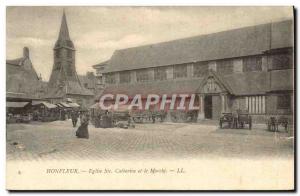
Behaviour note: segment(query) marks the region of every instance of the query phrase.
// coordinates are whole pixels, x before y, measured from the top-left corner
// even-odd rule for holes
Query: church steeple
[[[73,98],[80,103],[85,104],[85,99],[92,99],[93,93],[86,89],[82,86],[76,71],[75,60],[75,48],[70,38],[68,26],[65,12],[63,12],[60,29],[57,41],[56,41],[54,49],[54,61],[52,71],[48,85],[48,92],[46,97],[54,102],[64,101],[67,98]]]
[[[70,40],[68,26],[67,27],[67,22],[66,18],[65,11],[63,11],[63,15],[61,23],[60,31],[58,40]]]
[[[54,49],[61,48],[59,47],[64,47],[72,49],[74,49],[74,47],[73,43],[70,38],[67,22],[65,11],[63,11],[63,14],[61,22],[60,30],[57,42],[56,43]]]
[[[65,12],[63,12],[60,29],[58,37],[58,39],[55,44],[54,51],[54,63],[52,73],[50,79],[49,84],[55,86],[55,85],[62,86],[65,81],[72,81],[77,82],[79,83],[75,65],[75,49],[73,43],[70,39],[69,32],[67,24],[66,16]],[[58,85],[57,83],[62,83]]]

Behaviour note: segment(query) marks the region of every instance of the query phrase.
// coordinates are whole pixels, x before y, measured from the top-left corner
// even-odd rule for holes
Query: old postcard
[[[294,24],[293,7],[102,7],[25,7],[7,6],[6,14],[6,189],[11,190],[287,190],[294,190],[294,126],[295,103],[294,98]]]

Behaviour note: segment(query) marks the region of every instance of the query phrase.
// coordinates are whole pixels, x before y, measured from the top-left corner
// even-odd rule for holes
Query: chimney
[[[27,58],[31,58],[29,56],[29,51],[28,47],[24,47],[23,50],[23,57]]]

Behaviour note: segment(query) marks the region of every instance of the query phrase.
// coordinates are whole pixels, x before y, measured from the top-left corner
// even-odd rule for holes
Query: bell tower
[[[54,86],[52,85],[59,86],[64,85],[65,81],[68,81],[79,82],[76,70],[75,65],[75,48],[73,43],[70,38],[65,12],[63,12],[59,35],[54,47],[54,64],[52,69],[52,73],[49,82],[50,86]]]
[[[57,102],[66,100],[67,98],[71,98],[76,101],[82,105],[86,105],[93,100],[94,93],[87,89],[82,86],[76,71],[75,62],[75,48],[73,43],[70,38],[65,12],[63,12],[60,29],[59,33],[58,38],[53,49],[54,55],[54,61],[50,78],[48,85],[47,94],[45,98],[50,100],[52,102]]]

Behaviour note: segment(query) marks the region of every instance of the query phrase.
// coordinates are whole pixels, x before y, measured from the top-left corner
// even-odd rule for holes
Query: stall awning
[[[92,109],[95,109],[100,108],[99,103],[96,103],[92,105],[88,108]]]
[[[52,109],[57,107],[57,106],[48,102],[42,101],[33,101],[32,104],[33,106],[42,104],[43,105],[49,109]]]
[[[80,105],[76,103],[72,102],[67,104],[74,108],[76,108],[80,107]]]
[[[66,108],[71,108],[71,107],[68,103],[62,102],[58,103],[58,105],[59,105]]]
[[[6,107],[9,108],[22,108],[26,106],[26,105],[30,103],[28,102],[6,102]]]

